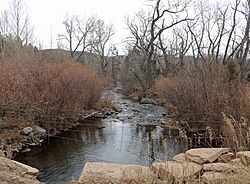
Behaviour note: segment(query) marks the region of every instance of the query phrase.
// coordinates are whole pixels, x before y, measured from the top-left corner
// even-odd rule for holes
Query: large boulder
[[[236,171],[237,167],[231,164],[227,163],[221,163],[217,162],[219,163],[213,163],[203,164],[203,170],[206,171],[222,172],[232,172]]]
[[[229,148],[200,148],[196,149],[191,149],[187,151],[186,152],[186,157],[191,161],[195,162],[199,164],[208,163],[206,162],[211,163],[218,159],[221,155],[229,152]]]
[[[250,151],[240,151],[242,152],[237,152],[236,157],[241,159],[241,161],[244,165],[249,166],[250,164]]]
[[[21,184],[19,183],[28,184],[40,184],[40,183],[36,178],[34,175],[37,175],[37,169],[33,168],[15,161],[8,159],[9,158],[0,157],[0,183],[7,184]],[[35,174],[34,172],[35,170]]]
[[[93,163],[87,162],[84,167],[82,174],[80,177],[79,182],[82,183],[113,183],[117,184],[124,180],[135,181],[140,181],[140,183],[146,183],[150,181],[156,177],[150,170],[148,167],[136,165],[129,165],[117,164],[107,163],[95,162]]]
[[[26,169],[27,169],[27,172],[26,173],[31,175],[38,176],[39,172],[39,170],[37,169],[22,163],[12,160],[13,163],[17,165]]]
[[[202,169],[202,166],[196,163],[192,162],[183,162],[181,163],[173,161],[168,161],[166,162],[157,162],[152,165],[152,169],[158,176],[160,178],[163,180],[166,180],[170,182],[174,182],[179,181],[177,182],[189,181],[193,179],[198,175],[199,175]]]

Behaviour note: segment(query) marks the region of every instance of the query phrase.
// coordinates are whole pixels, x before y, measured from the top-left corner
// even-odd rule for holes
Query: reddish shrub
[[[103,84],[102,80],[97,73],[92,70],[88,67],[72,61],[66,61],[54,63],[49,63],[40,58],[29,58],[28,61],[23,62],[12,60],[1,61],[0,66],[0,106],[4,109],[11,109],[16,110],[21,109],[26,111],[31,110],[38,109],[45,112],[52,111],[55,113],[60,113],[70,111],[72,116],[77,114],[81,111],[92,107],[98,100],[100,98],[103,91]]]

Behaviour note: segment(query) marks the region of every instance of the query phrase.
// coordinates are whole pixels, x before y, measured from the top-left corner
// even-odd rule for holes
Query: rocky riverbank
[[[44,121],[45,123],[40,124],[35,122],[22,122],[18,119],[10,122],[7,121],[5,117],[2,117],[0,121],[0,156],[1,156],[13,159],[20,152],[29,152],[34,147],[40,146],[46,141],[48,137],[52,137],[62,133],[78,125],[83,122],[87,119],[92,118],[105,118],[115,113],[119,112],[119,107],[113,104],[106,107],[99,107],[95,110],[86,111],[80,115],[78,119],[72,121],[67,119],[63,120],[63,115],[60,121],[56,120]]]
[[[39,172],[37,169],[26,165],[19,162],[14,161],[4,157],[0,157],[0,183],[3,184],[22,184],[20,183],[27,184],[40,184],[40,183],[36,178]]]
[[[92,163],[89,162],[85,164],[82,174],[79,179],[79,181],[72,181],[71,184],[121,184],[119,183],[128,184],[134,183],[137,184],[150,184],[181,183],[210,183],[208,184],[223,183],[232,184],[237,183],[248,184],[250,180],[250,151],[242,151],[235,154],[230,152],[228,148],[200,148],[198,149],[192,149],[174,156],[171,161],[153,163],[150,167],[135,165],[128,165],[109,163],[94,162]],[[29,184],[39,184],[40,182],[36,178],[39,172],[37,169],[21,163],[9,159],[4,157],[0,157],[0,181],[4,184],[18,184],[22,183]]]
[[[125,183],[123,184],[132,183],[138,183],[151,184],[156,183],[160,184],[165,183],[230,183],[228,184],[238,183],[247,184],[250,180],[250,151],[239,152],[235,154],[230,152],[228,148],[201,148],[199,149],[192,149],[173,157],[173,160],[164,162],[157,162],[148,167],[137,165],[127,165],[95,162],[91,163],[86,163],[79,181],[73,181],[72,184],[86,184],[84,183],[93,184],[104,184],[109,183],[116,184]]]

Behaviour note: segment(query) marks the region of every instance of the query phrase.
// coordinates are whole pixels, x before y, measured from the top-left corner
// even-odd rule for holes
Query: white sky
[[[63,19],[66,14],[71,15],[78,15],[81,17],[89,17],[92,15],[96,15],[100,18],[105,20],[105,22],[114,24],[115,29],[116,33],[113,39],[115,44],[119,44],[126,35],[126,26],[124,22],[124,18],[128,15],[132,15],[144,7],[145,0],[23,0],[28,8],[31,23],[34,27],[34,34],[37,40],[37,43],[42,43],[43,48],[50,48],[51,32],[51,26],[52,28],[53,46],[56,47],[57,43],[56,39],[58,34],[62,33],[63,29],[62,24]],[[8,8],[9,4],[9,0],[0,0],[0,11]]]

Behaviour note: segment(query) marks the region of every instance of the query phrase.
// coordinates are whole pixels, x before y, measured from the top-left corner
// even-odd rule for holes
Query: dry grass
[[[248,117],[250,113],[250,86],[236,78],[232,79],[231,78],[226,67],[222,64],[211,61],[206,61],[194,66],[188,66],[177,73],[164,78],[162,78],[156,81],[155,90],[158,95],[168,103],[172,105],[177,112],[182,115],[186,115],[189,120],[202,120],[206,114],[207,115],[214,120],[220,120],[223,118],[221,113],[229,114],[239,120],[241,116]]]
[[[223,132],[224,146],[231,147],[234,151],[249,148],[249,122],[248,122],[250,111],[250,85],[246,82],[239,79],[236,74],[236,70],[232,71],[232,66],[226,66],[220,63],[211,61],[209,60],[193,66],[187,66],[175,74],[164,78],[162,78],[157,81],[154,89],[159,96],[166,101],[166,104],[170,104],[171,108],[168,110],[173,110],[177,112],[178,118],[183,119],[190,123],[205,122],[210,123],[221,123]]]
[[[246,119],[242,117],[239,121],[237,121],[231,116],[227,117],[224,113],[223,116],[223,121],[222,130],[223,136],[224,142],[223,140],[224,147],[231,147],[231,149],[235,152],[244,150],[248,150],[250,147],[250,129],[247,125],[247,121]]]
[[[189,180],[188,179],[184,181],[180,180],[163,180],[153,176],[152,180],[146,180],[148,181],[142,180],[140,178],[140,174],[138,174],[138,179],[130,179],[126,177],[124,177],[120,179],[110,177],[102,176],[104,175],[93,174],[93,176],[91,179],[90,177],[82,182],[76,181],[72,181],[71,184],[171,184],[181,184],[185,183],[192,184],[249,184],[250,178],[250,169],[246,167],[247,168],[241,169],[235,173],[229,173],[231,174],[226,173],[222,173],[224,177],[220,178],[215,178],[216,174],[214,174],[214,178],[212,180],[208,181],[199,177],[195,179],[193,178]]]

